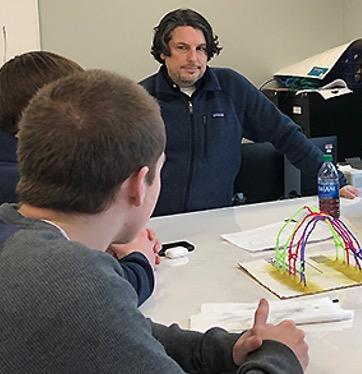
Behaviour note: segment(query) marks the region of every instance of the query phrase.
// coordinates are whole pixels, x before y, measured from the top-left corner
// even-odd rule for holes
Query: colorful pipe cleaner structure
[[[308,239],[318,223],[323,222],[328,225],[336,250],[336,259],[341,260],[349,267],[351,263],[352,256],[357,267],[361,271],[362,249],[357,239],[347,226],[339,219],[304,205],[289,219],[285,223],[278,232],[276,240],[276,252],[273,264],[276,268],[289,273],[289,275],[300,274],[300,280],[306,287],[307,281],[305,272],[307,263],[306,258],[306,247]],[[280,237],[282,233],[293,221],[296,226],[284,244],[280,246]],[[298,220],[303,211],[306,211],[305,216]]]

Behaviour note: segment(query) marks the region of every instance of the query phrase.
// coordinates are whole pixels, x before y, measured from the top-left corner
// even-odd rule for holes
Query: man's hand
[[[106,251],[118,259],[120,259],[133,252],[140,252],[144,254],[148,259],[151,265],[154,267],[160,263],[160,258],[158,252],[162,246],[151,229],[147,228],[140,230],[136,238],[129,243],[125,244],[112,243]]]
[[[304,339],[304,332],[296,327],[295,322],[288,320],[284,321],[276,325],[267,324],[267,320],[269,312],[269,307],[268,303],[265,299],[261,299],[255,314],[254,323],[251,329],[247,331],[238,339],[233,348],[233,358],[236,365],[239,366],[245,361],[247,354],[259,348],[262,344],[263,340],[273,340],[278,341],[286,345],[294,351],[304,371],[307,366],[309,361],[308,351],[308,347]]]
[[[355,197],[359,196],[359,192],[357,188],[356,188],[351,185],[344,185],[340,190],[340,196],[346,198],[350,199],[354,199]]]

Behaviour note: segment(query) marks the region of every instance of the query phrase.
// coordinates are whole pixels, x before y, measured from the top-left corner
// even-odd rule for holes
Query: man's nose
[[[187,56],[189,61],[196,61],[197,57],[197,53],[196,49],[192,49],[192,47],[188,52],[188,56]]]

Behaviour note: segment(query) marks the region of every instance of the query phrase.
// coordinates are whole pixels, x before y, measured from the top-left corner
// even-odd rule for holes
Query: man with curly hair
[[[235,71],[225,68],[212,68],[207,65],[210,60],[222,50],[209,22],[199,13],[190,9],[177,9],[165,15],[155,29],[151,53],[162,66],[157,73],[140,82],[159,102],[167,133],[166,161],[162,173],[162,188],[155,214],[161,215],[223,207],[232,205],[234,182],[240,168],[241,160],[241,140],[247,138],[256,142],[270,141],[280,154],[285,154],[292,163],[308,175],[316,175],[322,163],[322,152],[307,139],[296,124],[273,104],[244,77]],[[354,187],[348,185],[342,173],[340,173],[341,196],[352,198],[359,193]]]

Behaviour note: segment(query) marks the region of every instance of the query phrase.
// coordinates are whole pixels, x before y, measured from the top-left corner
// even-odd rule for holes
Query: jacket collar
[[[155,86],[156,92],[162,93],[173,94],[177,95],[180,91],[180,87],[172,81],[167,72],[165,65],[162,65],[159,70],[159,71],[156,75],[156,84]],[[207,67],[205,72],[203,76],[196,84],[196,89],[195,94],[200,90],[211,91],[217,91],[222,90],[218,79],[212,68]]]
[[[0,161],[16,162],[17,160],[16,152],[17,148],[17,141],[15,136],[4,131],[0,130]]]

